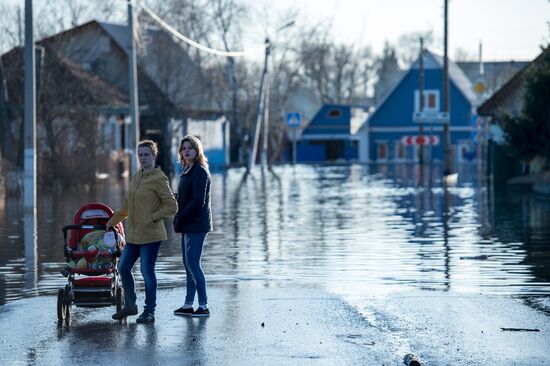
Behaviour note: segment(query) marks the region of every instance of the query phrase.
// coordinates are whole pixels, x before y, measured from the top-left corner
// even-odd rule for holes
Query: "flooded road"
[[[456,186],[445,189],[439,178],[439,168],[421,170],[414,165],[358,166],[276,166],[272,172],[258,170],[244,179],[242,168],[213,174],[213,203],[215,231],[208,236],[202,265],[211,284],[249,281],[259,284],[293,283],[320,286],[356,303],[366,296],[407,289],[508,296],[550,294],[550,245],[550,201],[520,192],[493,192],[485,187],[474,167],[462,166]],[[39,192],[37,243],[24,245],[25,222],[19,199],[7,197],[0,201],[0,305],[25,297],[55,294],[67,281],[58,272],[64,265],[62,227],[69,224],[75,211],[86,202],[101,201],[116,209],[124,196],[124,184],[106,181],[99,186],[89,189],[67,189]],[[179,239],[168,224],[169,240],[162,246],[157,268],[160,288],[178,288],[184,285],[184,270],[181,260]]]

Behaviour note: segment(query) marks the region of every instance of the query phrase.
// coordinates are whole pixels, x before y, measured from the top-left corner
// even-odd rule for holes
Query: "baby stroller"
[[[67,266],[61,271],[68,279],[68,284],[59,290],[57,302],[57,313],[59,322],[68,321],[70,317],[72,304],[81,307],[95,308],[115,305],[118,312],[123,308],[124,302],[123,292],[117,268],[118,258],[125,243],[123,226],[119,223],[112,231],[110,246],[99,240],[109,236],[104,236],[107,222],[113,215],[113,210],[105,204],[99,203],[89,203],[80,207],[73,217],[73,224],[63,227],[64,243],[64,253],[67,260]],[[97,241],[92,243],[90,239],[94,239]]]

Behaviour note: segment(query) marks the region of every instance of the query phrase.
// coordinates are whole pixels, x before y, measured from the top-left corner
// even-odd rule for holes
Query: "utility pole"
[[[251,171],[251,170],[254,165],[256,157],[259,139],[259,134],[261,126],[262,114],[264,118],[263,139],[263,144],[261,158],[262,167],[267,166],[268,142],[268,136],[269,98],[268,62],[272,44],[268,36],[265,40],[265,55],[263,72],[261,78],[255,129],[254,138],[247,168],[247,172]],[[291,21],[277,29],[275,33],[294,25],[295,21]]]
[[[139,111],[138,107],[137,76],[135,37],[134,13],[132,5],[132,0],[128,0],[128,28],[130,39],[128,54],[129,66],[129,106],[131,118],[131,122],[129,127],[127,152],[128,151],[130,159],[130,177],[134,175],[137,171],[137,159],[136,152],[140,134]]]
[[[263,110],[265,102],[264,90],[265,86],[265,81],[268,70],[268,58],[271,44],[269,38],[266,38],[265,43],[265,52],[264,67],[260,82],[259,95],[257,108],[256,123],[253,142],[252,143],[252,147],[247,168],[247,171],[251,171],[255,163],[257,151],[259,136],[261,125]],[[264,136],[266,133],[265,128],[264,130]]]
[[[424,38],[420,37],[420,46],[419,69],[419,112],[423,112],[424,106],[424,83],[425,79],[424,74],[423,51],[423,39]],[[423,144],[420,144],[419,160],[419,164],[422,165],[424,162],[424,155]],[[419,135],[424,138],[423,123],[422,119],[419,124]],[[425,142],[425,139],[421,140]]]
[[[444,0],[444,59],[443,82],[443,112],[449,112],[450,107],[449,104],[449,81],[448,58],[448,0]],[[453,158],[452,154],[450,130],[451,118],[448,122],[444,124],[444,177],[453,174],[452,163]]]
[[[35,104],[36,100],[35,77],[35,49],[33,35],[32,0],[25,0],[25,26],[24,73],[25,77],[24,84],[24,210],[36,214],[36,117],[36,108]]]
[[[36,80],[35,48],[33,34],[33,21],[32,0],[25,0],[25,26],[24,69],[24,185],[23,189],[24,201],[24,238],[26,277],[26,289],[36,289],[37,269],[37,183],[36,170],[37,165],[36,158]]]
[[[271,44],[268,37],[265,42],[270,46],[266,47],[265,60],[265,71],[266,69],[265,78],[265,88],[263,108],[264,112],[263,121],[264,119],[263,128],[263,145],[261,157],[261,161],[262,169],[267,168],[268,164],[268,143],[269,121],[269,81],[268,64],[268,60],[270,52],[270,48]]]

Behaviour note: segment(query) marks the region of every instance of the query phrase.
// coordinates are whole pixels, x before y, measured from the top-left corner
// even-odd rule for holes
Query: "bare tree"
[[[374,86],[374,98],[377,104],[383,99],[395,84],[401,75],[401,71],[397,57],[397,51],[387,42],[386,42],[381,56],[377,58],[376,65],[376,72],[377,78],[376,83]]]
[[[399,37],[394,48],[397,50],[396,54],[401,68],[408,68],[418,57],[420,49],[420,38],[423,39],[425,49],[429,49],[436,44],[433,35],[433,30],[429,30],[425,31],[418,31],[404,34]]]
[[[354,49],[350,46],[335,43],[325,33],[317,37],[313,36],[306,41],[302,42],[298,51],[301,64],[301,72],[306,81],[318,90],[324,103],[350,103],[359,98],[366,97],[367,85],[373,70],[373,61],[372,53],[369,47]],[[315,29],[311,32],[318,33]]]
[[[22,46],[23,38],[22,9],[19,7],[13,6],[6,4],[0,4],[0,54],[16,46]]]
[[[240,33],[240,19],[244,19],[247,11],[245,7],[234,0],[217,0],[217,6],[214,12],[214,19],[219,28],[224,47],[226,51],[232,50],[231,44],[240,44],[240,41],[236,35]],[[237,158],[239,163],[243,163],[245,146],[243,146],[243,132],[241,118],[238,103],[238,96],[239,94],[236,73],[236,61],[234,57],[227,57],[227,73],[231,90],[231,111],[232,129],[237,136],[233,141],[237,143]]]
[[[151,8],[165,21],[180,32],[189,38],[201,44],[210,45],[210,35],[212,27],[210,14],[206,10],[213,4],[208,0],[154,0],[151,4]],[[193,60],[200,66],[205,55],[203,52],[186,43],[181,43],[181,45],[188,53]]]
[[[39,40],[90,20],[97,19],[102,21],[126,19],[126,11],[125,3],[119,0],[44,0],[35,3],[33,15],[35,39]],[[6,4],[0,4],[0,53],[5,52],[14,47],[23,45],[24,17],[24,10],[22,6]]]

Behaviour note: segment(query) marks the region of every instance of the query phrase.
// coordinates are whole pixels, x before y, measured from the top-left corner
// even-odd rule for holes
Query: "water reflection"
[[[413,287],[433,290],[517,295],[550,293],[550,271],[546,265],[550,252],[546,242],[550,232],[550,201],[519,192],[499,193],[487,189],[475,168],[460,167],[458,184],[446,187],[439,179],[440,167],[405,165],[348,166],[276,166],[271,172],[258,170],[246,176],[241,168],[213,175],[212,195],[215,231],[207,238],[203,264],[208,280],[212,283],[234,283],[240,281],[261,281],[267,286],[275,286],[283,280],[317,284],[341,294],[364,294]],[[86,202],[100,201],[116,208],[124,195],[125,185],[118,182],[106,182],[100,186],[88,189],[40,192],[37,223],[38,237],[33,245],[22,240],[29,229],[17,199],[6,197],[0,204],[0,234],[3,244],[0,248],[0,303],[35,294],[52,294],[66,282],[58,272],[64,262],[61,227],[69,223],[75,211]],[[185,276],[180,253],[180,238],[167,222],[169,241],[162,246],[157,269],[160,288],[183,286]]]
[[[37,272],[38,268],[37,257],[37,215],[36,209],[24,210],[24,235],[25,257],[25,290],[34,291],[37,287]]]

